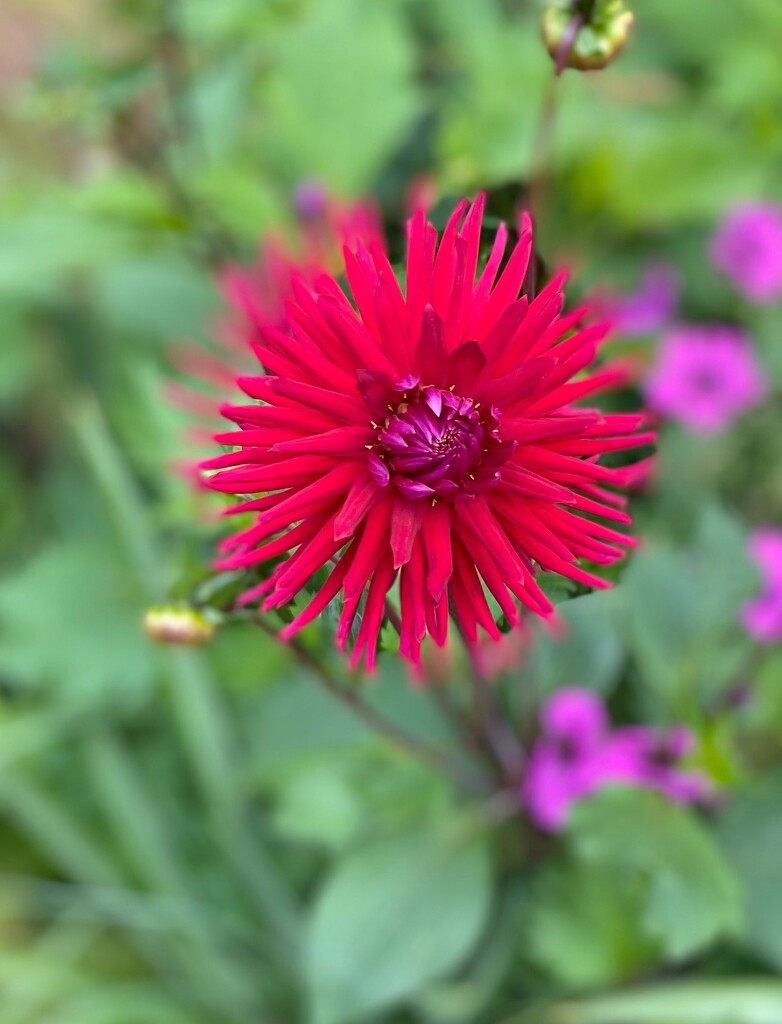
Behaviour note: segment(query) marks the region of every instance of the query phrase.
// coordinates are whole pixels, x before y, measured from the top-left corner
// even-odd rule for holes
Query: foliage
[[[165,401],[176,347],[187,338],[208,341],[219,313],[214,268],[227,258],[250,258],[263,232],[293,230],[292,190],[303,177],[325,181],[339,196],[379,195],[389,224],[398,223],[412,179],[425,171],[441,196],[488,186],[496,215],[538,169],[535,119],[551,75],[534,4],[496,0],[249,0],[77,3],[12,0],[0,10],[0,673],[0,996],[3,1024],[240,1024],[255,1021],[590,1024],[777,1024],[782,1018],[782,861],[778,855],[782,809],[782,662],[778,651],[758,649],[739,629],[738,609],[759,583],[744,553],[749,529],[782,520],[780,306],[752,307],[707,265],[705,243],[717,217],[740,198],[780,200],[782,9],[777,1],[643,0],[624,55],[600,74],[565,73],[540,237],[546,263],[568,262],[580,289],[633,289],[649,261],[673,263],[682,281],[681,318],[737,322],[752,334],[775,393],[716,440],[663,426],[655,484],[633,500],[642,545],[608,592],[557,591],[565,633],[538,631],[496,685],[497,704],[532,737],[542,697],[562,685],[586,685],[606,696],[618,721],[689,725],[698,738],[692,762],[712,777],[719,793],[708,813],[670,806],[651,794],[611,791],[582,806],[561,838],[532,834],[511,799],[467,802],[441,774],[411,759],[320,689],[306,667],[249,621],[226,625],[207,651],[152,648],[139,627],[146,605],[231,584],[205,575],[221,509],[187,482],[177,465],[188,457],[186,416]],[[387,720],[459,758],[448,709],[404,675],[392,654],[382,655],[376,680],[346,679],[324,622],[308,629],[305,648],[327,660],[335,682],[356,687]],[[448,678],[457,708],[469,701],[466,668],[457,649],[430,671]],[[655,337],[615,342],[641,371],[653,356]],[[457,767],[475,779],[478,767],[468,753]]]

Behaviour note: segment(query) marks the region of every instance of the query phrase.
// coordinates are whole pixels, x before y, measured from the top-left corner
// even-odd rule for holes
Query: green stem
[[[301,665],[308,669],[330,694],[344,704],[371,729],[392,743],[418,758],[459,786],[473,792],[485,794],[486,790],[484,782],[460,762],[445,752],[433,747],[404,731],[363,700],[355,687],[342,685],[331,675],[326,666],[301,644],[298,638],[294,636],[287,644]],[[278,639],[276,629],[259,616],[253,619],[256,625],[269,636]]]

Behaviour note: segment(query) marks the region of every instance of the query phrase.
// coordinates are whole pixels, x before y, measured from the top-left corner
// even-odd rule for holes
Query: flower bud
[[[165,605],[149,609],[144,616],[144,630],[151,639],[159,643],[198,646],[204,645],[209,642],[215,632],[215,625],[209,621],[198,611],[185,605]]]
[[[550,0],[543,17],[542,32],[547,49],[557,63],[558,71],[568,67],[584,70],[593,70],[604,68],[620,53],[627,41],[633,21],[633,14],[627,10],[623,0]]]
[[[293,194],[293,203],[294,211],[299,220],[306,222],[316,221],[324,216],[328,210],[329,195],[326,186],[316,179],[303,179],[296,187]]]

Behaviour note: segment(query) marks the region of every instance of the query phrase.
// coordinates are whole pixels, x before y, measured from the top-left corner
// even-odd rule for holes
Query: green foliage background
[[[216,256],[250,257],[263,232],[292,230],[291,191],[302,178],[318,178],[344,199],[372,192],[397,219],[411,178],[426,171],[442,196],[519,183],[533,171],[535,117],[552,68],[538,35],[539,4],[504,0],[6,0],[0,12],[0,814],[0,1013],[3,1024],[246,1024],[259,1022],[467,1024],[780,1024],[782,1012],[782,652],[756,650],[737,625],[738,608],[759,582],[744,553],[749,528],[782,519],[782,307],[752,308],[709,268],[704,244],[719,215],[741,198],[782,199],[782,7],[777,0],[637,0],[634,36],[623,58],[600,75],[564,74],[555,144],[556,172],[539,225],[542,254],[573,266],[576,289],[635,287],[648,260],[673,262],[683,279],[683,318],[741,323],[753,334],[774,390],[766,404],[716,440],[697,440],[671,425],[662,432],[657,488],[635,508],[644,545],[611,593],[572,597],[562,611],[571,629],[558,643],[543,635],[503,683],[508,705],[529,715],[543,694],[566,683],[592,686],[611,699],[617,716],[659,724],[683,720],[699,735],[698,761],[725,788],[723,805],[707,816],[664,805],[647,794],[608,793],[579,810],[562,841],[539,849],[514,819],[464,803],[447,783],[372,733],[322,693],[286,651],[248,624],[228,625],[205,652],[153,648],[139,633],[142,609],[197,580],[215,537],[214,508],[176,472],[187,422],[163,397],[173,349],[183,338],[207,339],[218,304],[210,268]],[[387,654],[368,699],[420,736],[448,743],[448,722]],[[639,361],[650,358],[654,338],[627,347]],[[308,640],[327,647],[327,626]]]

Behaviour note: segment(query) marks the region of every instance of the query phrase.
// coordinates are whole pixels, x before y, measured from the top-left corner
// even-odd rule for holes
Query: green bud
[[[620,53],[627,41],[633,21],[633,15],[626,7],[624,0],[550,0],[542,20],[542,33],[548,51],[557,63],[559,70],[568,67],[584,70],[594,70],[604,68]]]
[[[144,616],[144,630],[151,639],[159,643],[198,646],[204,645],[210,641],[215,631],[215,625],[204,617],[200,612],[186,605],[167,605],[150,608]]]

